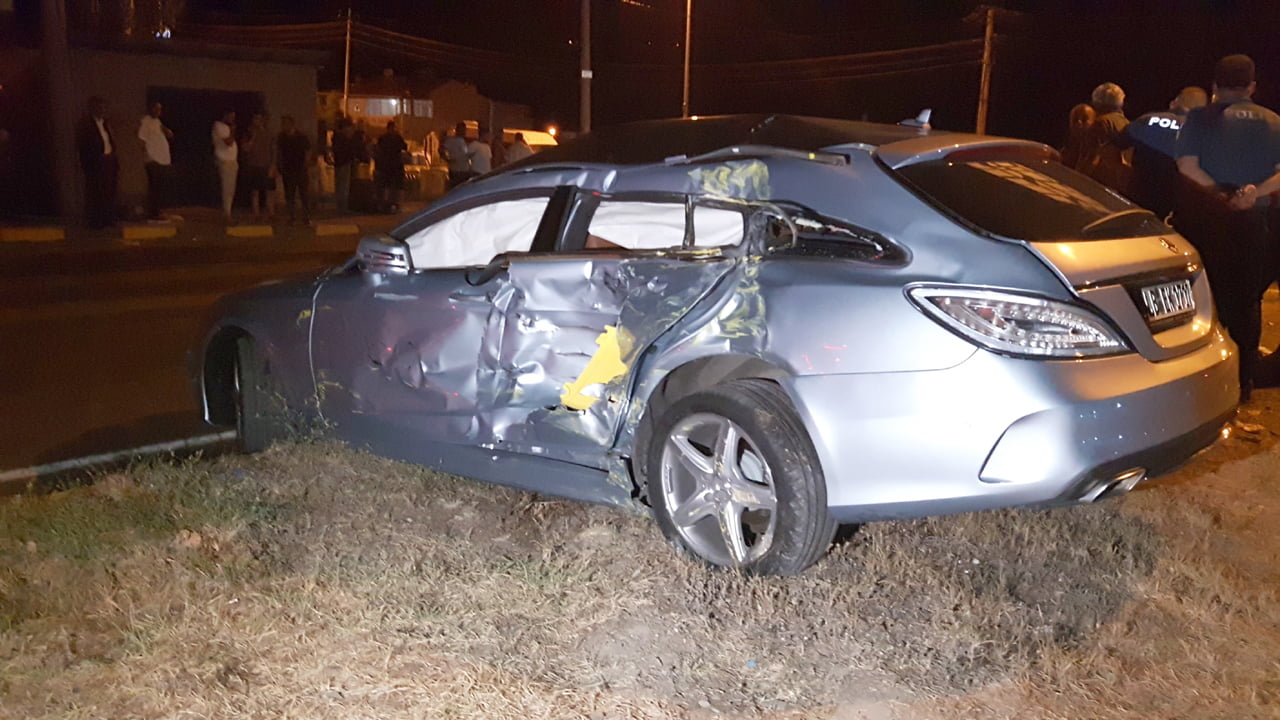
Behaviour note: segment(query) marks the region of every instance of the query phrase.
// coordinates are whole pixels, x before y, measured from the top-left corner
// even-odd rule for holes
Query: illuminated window
[[[370,98],[365,101],[365,115],[372,116],[394,116],[399,115],[399,109],[400,101],[396,98]]]

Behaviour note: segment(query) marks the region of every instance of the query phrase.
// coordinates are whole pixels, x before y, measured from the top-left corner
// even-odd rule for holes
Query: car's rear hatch
[[[1057,162],[1053,150],[1037,143],[946,135],[947,142],[926,136],[881,147],[875,155],[911,189],[961,224],[980,234],[1025,244],[1058,274],[1073,293],[1108,316],[1144,357],[1157,362],[1184,354],[1209,343],[1213,325],[1213,308],[1208,284],[1195,249],[1159,219],[1105,187]]]

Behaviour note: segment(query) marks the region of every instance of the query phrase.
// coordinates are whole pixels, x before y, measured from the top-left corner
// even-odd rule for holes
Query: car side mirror
[[[363,273],[402,276],[409,274],[413,267],[410,251],[406,243],[386,235],[375,235],[362,238],[359,242],[355,259]]]

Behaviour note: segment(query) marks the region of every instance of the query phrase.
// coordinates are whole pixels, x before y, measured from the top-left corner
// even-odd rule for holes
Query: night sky
[[[969,131],[974,125],[979,78],[978,53],[938,55],[932,68],[874,77],[831,77],[821,63],[795,63],[807,58],[888,50],[981,37],[981,24],[964,20],[980,4],[975,0],[694,0],[692,113],[775,111],[894,122],[931,106],[936,127]],[[1213,62],[1225,53],[1248,52],[1259,62],[1259,102],[1280,107],[1280,3],[1265,0],[1132,2],[1116,0],[1010,0],[1002,4],[1020,14],[1000,18],[989,130],[993,132],[1061,143],[1067,111],[1101,81],[1119,82],[1128,94],[1128,116],[1163,108],[1184,84],[1209,85]],[[530,104],[539,118],[571,129],[577,124],[578,0],[353,0],[355,19],[399,32],[499,53],[470,66],[439,73],[474,82],[490,97]],[[593,0],[594,124],[679,115],[685,0]],[[335,0],[185,0],[186,22],[218,25],[320,22],[340,18],[349,4]],[[354,73],[373,76],[388,67],[403,75],[422,71],[429,62],[379,49],[359,46],[353,54]],[[341,85],[341,43],[320,75],[322,88]],[[793,61],[780,81],[771,67],[744,64]]]

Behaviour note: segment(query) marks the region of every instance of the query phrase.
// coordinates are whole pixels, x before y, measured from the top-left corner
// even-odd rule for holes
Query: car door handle
[[[461,290],[450,293],[448,297],[450,301],[455,302],[486,303],[492,302],[492,292],[469,292]]]

